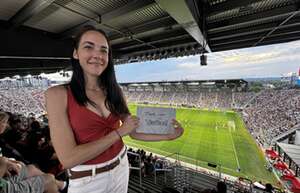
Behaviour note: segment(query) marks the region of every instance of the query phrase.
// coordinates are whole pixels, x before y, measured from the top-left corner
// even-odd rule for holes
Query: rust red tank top
[[[70,88],[68,88],[67,91],[68,100],[67,105],[67,111],[69,119],[70,124],[74,134],[77,144],[84,144],[98,139],[105,136],[120,126],[120,118],[111,114],[106,118],[102,117],[90,110],[84,106],[79,105],[76,101],[72,93]],[[120,152],[124,145],[122,140],[120,139],[105,151],[94,158],[84,163],[85,164],[98,164],[110,160],[116,156]]]

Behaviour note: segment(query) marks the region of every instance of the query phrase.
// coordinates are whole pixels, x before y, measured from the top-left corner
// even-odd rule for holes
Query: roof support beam
[[[181,39],[186,39],[190,37],[188,34],[183,34],[185,35],[174,36],[168,37],[170,38],[166,38],[150,41],[149,42],[142,44],[138,44],[130,46],[127,46],[123,48],[117,49],[120,51],[124,51],[137,48],[141,47],[146,46],[149,44],[153,45],[154,44],[162,43],[166,42],[175,41]]]
[[[266,38],[271,35],[271,34],[282,26],[286,23],[292,18],[298,14],[299,13],[300,13],[299,9],[298,11],[291,13],[292,14],[288,17],[282,22],[277,26],[270,31],[265,35],[262,37],[261,38],[261,39],[254,44],[252,45],[254,46],[258,45],[260,43]]]
[[[40,12],[44,9],[46,8],[54,2],[56,0],[31,0],[13,16],[10,20],[11,24],[12,22],[15,28],[16,27],[20,26],[27,21],[33,16]]]
[[[144,22],[142,24],[130,26],[125,29],[121,29],[123,32],[128,34],[133,35],[147,31],[157,28],[164,27],[171,25],[175,25],[176,23],[170,16],[166,16],[164,17],[155,19],[150,21]],[[123,36],[118,33],[117,34],[113,34],[109,36],[110,41],[111,40],[115,40],[119,38],[124,38],[124,36]]]
[[[254,27],[237,30],[233,33],[231,32],[227,32],[214,34],[210,36],[210,41],[215,41],[227,39],[232,38],[240,37],[244,37],[250,35],[261,33],[265,33],[272,30],[273,29],[277,26],[276,23],[270,23],[268,24],[264,24],[257,26]],[[297,29],[299,29],[300,23],[300,19],[297,23],[296,21],[290,24],[279,26],[277,29],[277,31],[281,31],[283,30],[288,31],[292,31],[296,28]]]
[[[18,71],[31,70],[29,71],[33,70],[35,71],[50,70],[56,70],[60,68],[63,69],[67,67],[65,66],[46,66],[44,67],[34,67],[34,70],[32,67],[28,67],[12,68],[0,68],[0,72],[13,72],[17,70]]]
[[[92,26],[99,25],[103,25],[107,24],[112,20],[122,17],[127,14],[134,11],[138,11],[139,8],[143,8],[147,6],[150,6],[154,3],[150,3],[146,1],[135,0],[130,2],[124,6],[107,13],[100,16],[100,21],[99,18],[95,18],[94,20],[91,19],[73,28],[71,28],[63,32],[62,35],[64,37],[69,37],[73,35],[80,29],[84,26],[87,25],[94,25]],[[107,29],[107,26],[103,26],[106,27]]]
[[[286,34],[281,36],[280,39],[278,37],[270,38],[270,37],[266,40],[262,42],[259,46],[266,45],[281,43],[285,43],[291,41],[299,40],[300,38],[300,32],[295,34],[294,34],[291,36],[290,34]],[[216,46],[213,46],[214,51],[232,50],[234,49],[245,48],[251,47],[253,44],[253,42],[251,41],[246,41],[246,42],[235,44],[230,44],[222,45],[220,44]]]
[[[235,9],[236,8],[243,7],[259,2],[261,2],[261,0],[230,0],[230,2],[226,1],[224,1],[221,3],[214,5],[210,8],[208,17],[219,13],[222,12],[229,10]]]
[[[175,0],[155,0],[165,11],[169,13],[169,15],[175,19],[196,41],[203,47],[204,47],[206,51],[211,52],[208,43],[198,25],[198,24],[185,0],[179,0],[173,1]]]
[[[173,25],[167,29],[166,28],[167,27],[161,27],[153,29],[151,29],[144,31],[140,33],[132,34],[131,37],[123,37],[115,39],[114,39],[110,41],[111,45],[115,45],[127,40],[130,41],[133,39],[131,38],[144,38],[144,37],[156,35],[165,32],[167,30],[170,32],[176,31],[181,29],[181,26],[177,24]]]
[[[218,22],[213,22],[215,23],[208,24],[208,33],[214,33],[226,31],[234,29],[238,29],[242,28],[247,27],[250,25],[260,23],[266,23],[271,22],[277,20],[282,20],[289,16],[294,12],[298,10],[297,6],[293,5],[274,9],[271,10],[244,16],[237,18],[232,18]]]
[[[259,33],[261,34],[255,34],[247,36],[242,36],[235,38],[226,39],[215,41],[213,41],[213,45],[216,46],[232,44],[236,44],[242,42],[249,42],[251,41],[253,43],[260,39],[261,36],[260,35],[264,33]],[[298,27],[299,28],[295,28],[292,30],[286,30],[276,31],[278,32],[273,34],[269,36],[268,36],[267,40],[271,38],[276,38],[280,39],[284,37],[284,36],[286,37],[291,36],[289,37],[295,36],[297,37],[300,32],[300,28]]]
[[[179,46],[177,45],[173,46],[171,46],[163,47],[154,49],[150,49],[146,51],[148,52],[146,54],[145,51],[143,51],[131,52],[131,53],[126,55],[126,56],[124,55],[123,57],[128,57],[135,56],[143,54],[143,55],[151,53],[154,53],[158,51],[160,52],[166,50],[177,49]],[[180,46],[181,48],[191,46],[194,47],[196,46],[199,45],[194,42],[191,42],[187,43],[180,44]],[[202,47],[201,48],[202,50]]]

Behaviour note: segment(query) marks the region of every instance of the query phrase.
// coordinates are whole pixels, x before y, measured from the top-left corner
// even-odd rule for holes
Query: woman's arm
[[[7,171],[7,165],[8,159],[5,157],[0,157],[0,178],[4,177]]]
[[[134,130],[131,134],[130,132],[130,137],[134,139],[145,141],[158,141],[167,140],[171,140],[175,139],[179,137],[183,134],[184,130],[181,126],[179,122],[175,120],[172,120],[172,123],[174,127],[174,131],[175,130],[173,134],[148,134],[138,133]]]
[[[46,105],[48,116],[52,143],[57,155],[57,156],[64,168],[70,168],[94,158],[103,152],[116,142],[119,138],[119,134],[115,131],[114,131],[103,137],[91,142],[85,144],[77,145],[75,139],[73,132],[69,123],[67,112],[67,92],[65,88],[61,86],[56,86],[58,87],[53,87],[47,90],[45,94],[46,98]],[[118,132],[126,135],[131,132],[135,128],[133,124],[127,123],[118,128]]]

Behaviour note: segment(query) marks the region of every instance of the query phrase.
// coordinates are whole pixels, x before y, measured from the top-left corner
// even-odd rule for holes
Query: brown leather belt
[[[122,154],[121,153],[120,159],[118,159],[111,163],[105,166],[100,168],[96,168],[95,170],[95,174],[97,174],[112,170],[113,169],[120,164],[120,160],[124,157],[127,151],[126,148]],[[94,175],[93,174],[93,170],[77,171],[75,171],[69,170],[69,177],[70,179],[74,179],[90,176]]]

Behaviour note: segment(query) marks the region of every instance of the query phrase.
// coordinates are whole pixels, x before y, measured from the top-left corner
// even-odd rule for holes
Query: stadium
[[[264,151],[274,143],[281,146],[283,142],[293,144],[287,140],[295,141],[299,120],[299,98],[300,94],[298,89],[280,90],[264,90],[259,93],[247,92],[247,82],[242,80],[230,80],[224,81],[218,80],[218,86],[211,84],[208,89],[204,81],[168,82],[170,83],[158,82],[121,84],[124,93],[128,101],[131,112],[135,115],[137,105],[146,106],[175,107],[177,112],[177,118],[186,129],[184,136],[179,140],[172,142],[160,142],[152,143],[135,141],[129,138],[125,139],[126,144],[130,147],[150,152],[171,163],[181,162],[181,167],[185,167],[189,171],[212,176],[212,178],[218,179],[220,175],[229,181],[235,181],[237,177],[255,182],[259,181],[273,184],[279,188],[278,181],[275,175],[265,167],[269,164]],[[23,120],[33,114],[39,115],[44,112],[44,96],[45,80],[30,77],[26,80],[1,80],[1,110],[23,115]],[[286,122],[282,122],[281,108],[276,110],[273,115],[266,113],[273,109],[267,109],[260,113],[261,105],[271,108],[266,102],[273,104],[279,101],[285,101],[284,106],[292,112]],[[279,121],[265,126],[269,133],[256,131],[264,125],[249,128],[254,121],[259,124],[265,124],[250,119],[257,116],[277,116]],[[299,175],[299,169],[296,163],[290,162],[294,172]],[[285,128],[278,136],[278,127]],[[205,186],[214,186],[215,181],[213,181]],[[292,101],[285,100],[288,96]],[[288,127],[283,127],[278,124],[283,124]],[[195,185],[194,189],[201,188]],[[190,176],[184,180],[189,181]],[[253,116],[248,116],[251,112]],[[33,109],[36,111],[27,111]]]
[[[56,157],[51,141],[46,110],[44,92],[51,86],[68,82],[70,78],[70,54],[72,38],[76,31],[87,24],[102,28],[108,35],[114,51],[114,65],[120,65],[139,62],[152,61],[199,54],[200,60],[199,66],[214,65],[207,62],[208,53],[287,42],[299,39],[298,24],[299,2],[290,0],[253,0],[246,1],[226,0],[222,1],[214,0],[203,1],[187,0],[145,0],[141,1],[121,0],[98,1],[54,0],[50,1],[36,0],[7,0],[0,3],[0,25],[1,39],[7,48],[0,48],[0,112],[6,112],[9,116],[9,124],[5,132],[0,135],[0,146],[4,156],[13,158],[26,164],[35,164],[41,171],[52,174],[58,179],[68,182],[69,178],[68,174]],[[119,83],[131,113],[136,116],[137,107],[176,108],[176,118],[185,130],[181,137],[173,141],[147,142],[134,140],[127,136],[123,139],[128,148],[128,156],[130,167],[129,193],[143,193],[178,192],[183,193],[218,192],[218,184],[225,184],[227,192],[300,192],[300,69],[287,81],[280,81],[284,84],[272,89],[266,86],[254,91],[252,83],[244,79],[216,79],[196,80],[125,82]],[[62,81],[49,79],[45,74],[58,72],[66,79]],[[30,49],[24,45],[31,45]]]

